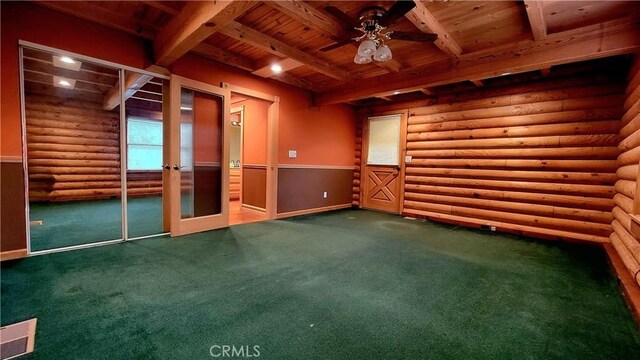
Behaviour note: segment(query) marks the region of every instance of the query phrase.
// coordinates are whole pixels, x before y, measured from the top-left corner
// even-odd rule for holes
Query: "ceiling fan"
[[[397,1],[388,9],[378,6],[371,6],[363,8],[360,12],[357,20],[352,18],[341,10],[333,6],[326,6],[325,10],[344,24],[345,35],[335,43],[320,49],[320,51],[326,52],[344,46],[354,41],[361,42],[353,62],[359,64],[371,63],[372,59],[378,61],[389,61],[392,57],[391,51],[385,43],[386,40],[397,40],[421,42],[434,42],[437,38],[437,34],[418,32],[410,32],[385,30],[392,26],[417,5],[412,1]]]

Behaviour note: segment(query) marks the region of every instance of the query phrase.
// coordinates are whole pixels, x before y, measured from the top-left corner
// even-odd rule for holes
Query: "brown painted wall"
[[[25,209],[24,194],[23,190],[24,188],[24,181],[22,163],[1,162],[0,167],[0,251],[5,251],[18,250],[26,248],[26,225],[24,207]]]
[[[242,202],[245,204],[261,208],[266,208],[266,168],[262,168],[246,166],[243,169],[243,185],[242,192],[243,190]]]
[[[331,206],[337,205],[350,204],[352,197],[351,186],[353,175],[353,169],[324,169],[302,168],[278,168],[278,195],[277,212],[280,213]],[[328,192],[328,198],[323,198],[323,192]]]

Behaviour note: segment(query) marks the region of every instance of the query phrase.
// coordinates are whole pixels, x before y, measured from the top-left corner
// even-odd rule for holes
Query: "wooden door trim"
[[[227,89],[232,93],[247,96],[256,99],[270,102],[267,119],[267,155],[266,168],[267,172],[266,177],[266,214],[268,220],[276,219],[277,213],[277,194],[278,172],[278,137],[279,111],[280,97],[247,88],[233,85],[225,82],[221,82],[221,87]]]
[[[229,222],[229,138],[230,116],[230,101],[231,93],[228,89],[176,75],[171,75],[169,90],[170,115],[169,130],[165,133],[169,147],[169,164],[180,164],[180,151],[170,151],[180,148],[180,110],[181,88],[186,88],[201,92],[219,96],[223,95],[222,133],[222,155],[220,167],[221,171],[221,213],[217,214],[188,219],[182,219],[180,211],[180,173],[175,170],[169,170],[170,196],[171,219],[170,232],[172,237],[197,232],[228,226]]]
[[[401,119],[400,125],[399,156],[399,165],[398,180],[400,183],[400,187],[398,196],[399,200],[396,213],[401,214],[404,208],[405,178],[406,167],[405,161],[407,149],[407,130],[408,108],[401,110],[394,110],[363,115],[362,140],[362,149],[360,159],[360,165],[361,183],[359,195],[360,199],[359,204],[359,208],[365,208],[364,204],[366,200],[366,183],[365,174],[368,159],[369,125],[369,118],[374,117],[393,115],[400,115]],[[395,165],[374,165],[381,167],[395,167]]]

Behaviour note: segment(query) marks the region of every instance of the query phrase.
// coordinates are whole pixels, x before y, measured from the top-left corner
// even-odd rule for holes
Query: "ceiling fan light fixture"
[[[386,45],[381,45],[376,51],[374,56],[374,60],[381,62],[387,61],[392,59],[392,54],[390,48]]]
[[[375,43],[371,40],[365,40],[360,43],[360,44],[358,48],[357,55],[364,56],[373,56],[376,51],[376,47]]]
[[[358,54],[356,54],[354,58],[354,63],[357,64],[364,64],[371,63],[372,61],[372,59],[370,55],[368,56],[362,56]]]

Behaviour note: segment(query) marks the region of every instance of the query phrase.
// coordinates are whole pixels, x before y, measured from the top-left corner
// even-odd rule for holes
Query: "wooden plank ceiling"
[[[552,66],[636,52],[640,47],[640,6],[632,1],[484,1],[416,2],[416,7],[392,26],[393,30],[436,33],[439,38],[433,44],[393,40],[387,42],[393,53],[393,61],[358,65],[353,62],[356,43],[325,52],[318,50],[335,42],[346,30],[345,25],[324,9],[329,5],[336,7],[354,19],[367,6],[391,7],[395,1],[290,1],[248,1],[206,2],[152,1],[54,2],[37,2],[43,6],[131,33],[152,42],[157,65],[166,66],[188,52],[209,58],[266,77],[312,91],[318,104],[345,103],[359,104],[364,99],[378,98],[393,101],[398,94],[414,93],[433,95],[432,89],[443,85],[470,82],[481,87],[484,80],[510,73],[520,73],[538,70],[548,73]],[[268,69],[275,62],[283,63],[283,72],[277,75]]]

